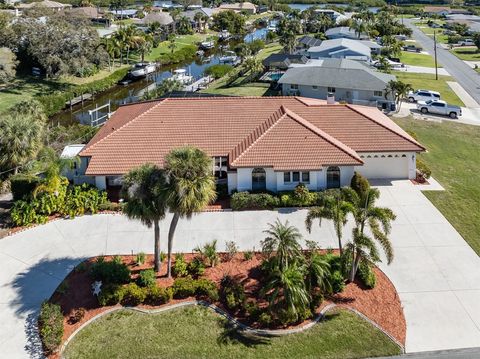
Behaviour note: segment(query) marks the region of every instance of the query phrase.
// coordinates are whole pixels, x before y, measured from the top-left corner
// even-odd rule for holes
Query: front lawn
[[[420,142],[427,147],[428,152],[419,156],[432,168],[432,174],[442,185],[447,191],[430,191],[423,192],[427,197],[443,214],[476,252],[480,255],[480,156],[480,127],[447,122],[441,123],[429,122],[410,119],[406,120],[397,120],[398,124],[405,129],[415,132]]]
[[[197,33],[190,35],[180,35],[175,37],[175,45],[176,43],[175,52],[187,46],[194,45],[199,42],[205,41],[206,38],[212,35],[206,34]],[[145,61],[155,61],[162,55],[171,53],[171,49],[168,48],[170,41],[164,41],[160,43],[158,47],[152,49],[150,53],[145,55]]]
[[[264,83],[255,82],[249,83],[236,85],[229,87],[223,86],[222,83],[213,84],[208,88],[201,92],[212,94],[230,96],[262,96],[273,95],[269,90],[269,83]]]
[[[425,74],[404,72],[398,71],[391,72],[397,77],[397,79],[405,83],[409,83],[414,89],[425,89],[440,92],[442,100],[446,101],[450,104],[461,106],[464,106],[463,102],[460,99],[450,87],[447,83],[447,81],[455,81],[452,77],[448,76],[444,76],[438,75],[439,80],[435,80],[435,74]]]
[[[462,60],[467,61],[480,61],[480,53],[476,47],[459,47],[454,49],[450,51],[456,56]]]
[[[415,66],[428,67],[434,68],[435,67],[435,63],[433,57],[429,55],[425,54],[405,51],[402,51],[400,58],[401,62],[407,65]],[[439,69],[442,66],[438,65]]]
[[[325,321],[302,333],[269,339],[243,335],[230,327],[224,318],[203,307],[186,307],[158,314],[150,315],[128,311],[121,311],[104,316],[82,330],[67,347],[63,357],[69,359],[92,358],[240,358],[359,358],[400,354],[400,349],[383,333],[353,313],[342,310],[328,315]]]

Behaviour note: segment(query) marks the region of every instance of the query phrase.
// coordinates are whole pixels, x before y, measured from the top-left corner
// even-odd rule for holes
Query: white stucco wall
[[[246,191],[251,191],[252,185],[252,180],[251,176],[252,170],[251,168],[240,168],[238,169],[237,170],[237,189],[239,192]]]
[[[356,166],[354,171],[357,171],[368,179],[402,179],[415,178],[415,153],[361,153],[362,159],[365,162],[363,166]]]
[[[227,184],[229,193],[230,193],[234,190],[237,190],[237,172],[228,172],[227,175]]]
[[[106,176],[95,176],[95,185],[98,189],[102,190],[105,190],[106,188]]]

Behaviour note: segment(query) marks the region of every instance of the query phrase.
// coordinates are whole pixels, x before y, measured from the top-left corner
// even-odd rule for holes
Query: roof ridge
[[[382,123],[378,121],[372,117],[360,111],[351,104],[346,104],[346,107],[359,114],[371,121],[377,124],[391,132],[399,136],[413,144],[418,146],[424,150],[426,150],[426,148],[417,141],[414,139],[407,133],[408,136],[404,136],[403,134],[396,131]],[[400,126],[399,128],[404,131]],[[392,120],[392,123],[396,124]]]
[[[285,112],[283,110],[283,105],[271,114],[266,121],[265,121],[258,126],[251,132],[239,143],[229,152],[230,162],[232,164],[236,161],[243,155],[271,129],[278,123],[280,119],[281,119],[285,116]]]
[[[299,115],[292,111],[282,105],[283,110],[284,110],[286,115],[293,119],[328,142],[361,163],[363,162],[357,153],[351,148],[345,144],[314,125]]]
[[[148,109],[137,116],[128,121],[124,124],[118,128],[113,130],[113,131],[100,139],[96,142],[90,146],[84,149],[81,153],[83,153],[87,152],[92,149],[98,144],[115,134],[122,129],[134,122],[141,117],[142,117],[168,100],[169,99],[162,99],[155,105],[154,105]],[[105,125],[107,124],[106,122]]]

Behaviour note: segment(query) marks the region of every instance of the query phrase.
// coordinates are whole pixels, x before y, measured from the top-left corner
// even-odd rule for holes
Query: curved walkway
[[[421,193],[418,186],[413,186],[408,180],[381,184],[381,205],[390,207],[397,215],[391,235],[397,257],[391,266],[381,265],[381,269],[387,274],[397,288],[404,308],[407,325],[406,352],[473,347],[480,346],[480,259],[441,214]],[[136,221],[131,221],[121,215],[97,215],[80,217],[73,220],[58,220],[14,235],[0,240],[0,352],[2,357],[11,358],[41,357],[36,327],[36,319],[40,303],[51,295],[57,286],[75,265],[89,257],[104,254],[127,254],[152,251],[153,231]],[[335,247],[336,241],[332,224],[325,221],[320,229],[317,225],[309,235],[304,228],[305,210],[284,209],[280,211],[214,212],[204,213],[180,222],[176,234],[174,251],[191,251],[194,247],[217,238],[219,250],[223,250],[226,240],[235,240],[242,250],[259,249],[266,224],[278,218],[283,221],[287,219],[300,229],[305,238],[319,240],[322,248]],[[162,223],[161,240],[164,249],[169,218]],[[344,237],[348,238],[351,232],[351,225],[346,225]]]

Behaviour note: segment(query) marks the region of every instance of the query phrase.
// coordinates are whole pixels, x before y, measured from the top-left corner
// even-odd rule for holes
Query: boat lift
[[[106,104],[98,107],[98,106],[93,109],[88,111],[90,118],[90,125],[93,127],[97,127],[101,126],[110,118],[111,114],[111,105],[110,101]],[[101,116],[99,116],[99,111],[105,108],[109,108],[108,109],[107,113]]]

